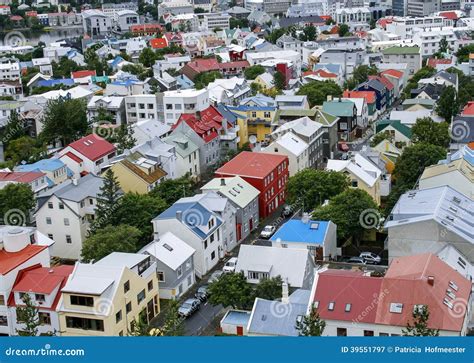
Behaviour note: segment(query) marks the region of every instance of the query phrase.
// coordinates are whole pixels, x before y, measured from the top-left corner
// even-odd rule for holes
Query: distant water
[[[84,32],[82,27],[66,27],[64,28],[56,28],[49,31],[37,32],[26,30],[20,30],[26,40],[26,45],[35,45],[41,41],[47,44],[53,43],[53,42],[64,39],[82,37]],[[0,32],[0,39],[2,44],[4,39],[9,32],[5,31]],[[18,30],[13,30],[16,32]]]

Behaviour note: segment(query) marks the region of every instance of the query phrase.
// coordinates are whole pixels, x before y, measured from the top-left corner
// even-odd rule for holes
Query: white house
[[[132,124],[141,121],[152,120],[163,121],[163,106],[162,99],[160,94],[134,94],[125,97],[125,106],[127,123]]]
[[[165,122],[170,125],[174,125],[179,118],[181,114],[186,113],[194,114],[198,111],[202,111],[209,107],[209,92],[205,89],[198,90],[194,89],[185,89],[187,90],[168,91],[164,92],[163,100],[165,117]]]
[[[188,136],[181,132],[175,132],[162,140],[175,147],[177,160],[176,161],[176,174],[178,178],[187,174],[196,179],[200,178],[201,173],[199,148]]]
[[[96,120],[101,110],[112,117],[114,121],[112,123],[116,125],[120,125],[125,123],[126,119],[125,110],[125,106],[124,97],[116,96],[93,96],[88,103],[87,108],[87,117],[89,122],[97,121],[100,122],[105,120]]]
[[[137,142],[137,144],[141,144],[145,142],[153,139],[157,137],[159,138],[163,138],[167,136],[171,133],[171,126],[157,120],[151,119],[137,122],[132,124],[133,136]]]

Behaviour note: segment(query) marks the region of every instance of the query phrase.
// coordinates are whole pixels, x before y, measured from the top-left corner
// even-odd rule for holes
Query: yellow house
[[[58,305],[58,309],[60,333],[63,336],[120,336],[129,335],[140,318],[147,325],[160,311],[158,285],[156,270],[156,263],[151,261],[150,256],[135,254],[114,252],[93,264],[77,263],[62,290],[62,296]]]
[[[124,192],[135,192],[141,194],[146,194],[159,184],[163,178],[168,174],[160,168],[158,163],[145,157],[138,153],[135,153],[122,160],[112,164],[111,168],[120,184],[121,188]]]
[[[248,135],[253,135],[257,137],[257,141],[261,142],[269,139],[272,131],[272,123],[275,117],[276,113],[276,107],[272,106],[244,105],[233,107],[228,107],[232,112],[238,115],[245,117],[245,121],[247,125]]]
[[[247,143],[249,142],[248,138],[249,136],[247,122],[245,118],[241,115],[240,114],[236,114],[237,119],[237,123],[239,127],[238,135],[240,140],[237,147],[241,148]]]
[[[381,157],[385,164],[388,174],[392,174],[395,167],[396,161],[401,154],[403,152],[388,140],[386,139],[380,142],[380,143],[371,149],[375,150],[380,152]]]
[[[265,90],[270,90],[274,88],[274,82],[273,75],[267,72],[264,73],[256,77],[253,83],[256,83],[259,87],[260,89]]]

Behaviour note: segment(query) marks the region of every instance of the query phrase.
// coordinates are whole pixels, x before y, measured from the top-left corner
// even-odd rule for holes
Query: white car
[[[261,232],[260,236],[263,238],[268,239],[273,235],[276,229],[276,227],[274,226],[269,225],[265,226]]]
[[[226,273],[228,273],[235,272],[236,266],[238,259],[237,257],[232,257],[232,258],[228,260],[225,264],[223,268],[223,272]]]
[[[364,261],[368,264],[379,264],[381,261],[381,257],[371,252],[362,252],[359,257],[364,259]]]

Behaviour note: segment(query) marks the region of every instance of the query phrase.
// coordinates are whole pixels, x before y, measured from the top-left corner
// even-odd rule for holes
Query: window
[[[5,304],[5,299],[4,295],[0,295],[0,306],[4,306]]]
[[[71,244],[72,243],[72,239],[70,235],[66,235],[66,242],[67,244]]]
[[[190,269],[192,264],[191,261],[192,260],[188,260],[187,262],[186,260],[186,270],[189,270]]]
[[[122,319],[122,310],[121,310],[117,312],[116,315],[116,323],[119,323]]]
[[[130,302],[129,301],[126,305],[126,313],[130,313],[132,310],[132,303]]]
[[[188,286],[191,286],[192,284],[192,275],[189,275],[187,279]]]
[[[64,204],[63,203],[59,203],[59,209],[64,209]]]
[[[345,328],[337,328],[337,336],[347,336],[347,329]]]
[[[333,311],[334,309],[335,302],[330,302],[328,305],[328,309],[329,311]]]
[[[69,219],[68,218],[64,218],[64,224],[65,226],[69,226],[70,224]]]
[[[364,330],[364,336],[374,336],[374,331],[366,330]]]
[[[0,326],[8,326],[8,323],[7,316],[3,315],[0,315]]]
[[[35,294],[35,300],[38,302],[45,302],[45,295],[43,294]]]
[[[182,266],[179,266],[177,269],[177,274],[178,278],[182,276]]]
[[[349,303],[348,302],[345,306],[345,312],[350,312],[351,308],[351,304]]]
[[[379,336],[390,336],[388,335],[390,334],[381,332],[380,331]]]
[[[211,254],[211,260],[214,260],[216,256],[215,251],[214,250]]]
[[[38,313],[39,323],[42,325],[51,325],[51,318],[49,313],[41,312]]]
[[[130,281],[127,280],[124,284],[124,293],[127,293],[130,289]]]
[[[77,317],[72,317],[66,316],[66,326],[69,328],[100,331],[104,331],[104,324],[102,320],[94,319],[81,318]]]
[[[165,277],[164,272],[160,271],[157,271],[157,277],[159,282],[165,282]]]
[[[355,188],[359,187],[358,186],[358,181],[356,180],[352,180],[351,182],[351,186]]]
[[[265,272],[262,272],[248,271],[248,279],[257,280],[268,279],[269,277],[269,273]]]
[[[46,224],[47,224],[51,225],[52,223],[52,221],[50,217],[46,217]]]
[[[144,300],[146,295],[145,294],[145,290],[143,290],[138,294],[137,295],[137,303],[139,304]]]
[[[73,295],[70,296],[70,301],[71,305],[85,306],[92,307],[94,303],[94,299],[92,297]]]
[[[391,302],[389,311],[392,313],[396,313],[401,314],[403,309],[403,304],[401,303],[392,303]]]
[[[153,280],[149,281],[147,287],[149,292],[150,291],[153,289],[153,281],[151,281]]]
[[[53,203],[52,202],[48,202],[48,207],[49,209],[53,209]]]
[[[54,238],[53,234],[48,234],[48,238],[53,239],[54,239],[53,236]]]

